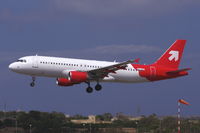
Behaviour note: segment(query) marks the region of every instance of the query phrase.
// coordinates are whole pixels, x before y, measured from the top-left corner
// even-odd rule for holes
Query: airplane
[[[56,84],[59,86],[70,86],[84,82],[89,86],[86,88],[86,92],[91,93],[93,92],[93,88],[90,85],[91,82],[96,82],[95,90],[99,92],[102,88],[99,82],[111,82],[132,83],[151,82],[175,78],[188,75],[188,70],[191,70],[191,68],[179,69],[179,65],[182,57],[183,51],[187,40],[176,40],[157,61],[156,60],[153,64],[147,65],[138,64],[140,59],[130,60],[123,62],[110,62],[104,61],[88,60],[68,58],[63,58],[44,56],[29,56],[23,57],[19,59],[15,62],[10,64],[9,67],[10,70],[17,73],[22,74],[28,75],[32,77],[32,81],[30,84],[31,88],[35,86],[35,80],[37,76],[47,77],[51,77],[56,78]]]

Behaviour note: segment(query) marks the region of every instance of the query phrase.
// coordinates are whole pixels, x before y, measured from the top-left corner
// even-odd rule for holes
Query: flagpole
[[[178,115],[177,113],[178,117],[178,133],[181,133],[181,104],[188,105],[190,104],[186,101],[182,99],[179,99],[178,102]]]
[[[177,113],[178,117],[178,133],[181,133],[181,120],[180,116],[181,112],[180,105],[181,105],[179,101],[178,102],[178,115]]]

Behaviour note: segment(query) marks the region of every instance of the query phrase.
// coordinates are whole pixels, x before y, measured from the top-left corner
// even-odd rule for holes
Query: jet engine
[[[74,83],[69,80],[70,79],[64,78],[57,78],[56,84],[60,86],[72,86]]]
[[[87,81],[88,77],[88,76],[87,72],[81,72],[75,71],[71,71],[70,73],[69,71],[68,78],[57,78],[56,84],[60,86],[72,86],[72,85]]]
[[[87,81],[88,77],[88,73],[86,72],[70,71],[72,72],[69,72],[69,80],[73,83],[79,83]]]

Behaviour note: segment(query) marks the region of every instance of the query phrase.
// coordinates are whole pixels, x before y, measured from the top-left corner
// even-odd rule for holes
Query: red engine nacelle
[[[74,83],[79,83],[87,81],[88,77],[88,73],[86,72],[70,71],[72,72],[69,72],[69,80]]]
[[[56,85],[63,86],[72,86],[74,83],[69,80],[70,79],[64,78],[58,78],[56,82],[58,84]]]

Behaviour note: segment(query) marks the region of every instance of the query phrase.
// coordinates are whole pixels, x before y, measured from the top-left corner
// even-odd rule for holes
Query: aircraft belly
[[[52,70],[44,71],[43,70],[43,75],[49,77],[63,77],[62,72],[62,70],[56,69],[58,70],[54,69],[50,69]]]
[[[30,70],[32,71],[28,74],[37,76],[50,77],[62,77],[62,70],[58,69],[59,68],[49,67],[47,70],[46,67],[42,67],[35,69],[35,68]]]
[[[116,74],[112,73],[114,74],[108,74],[114,78],[114,82],[126,82],[124,83],[128,82],[131,83],[144,82],[148,82],[148,80],[146,78],[140,77],[138,72],[134,71],[136,72],[129,72],[131,71],[125,72],[121,71],[117,71],[117,73]]]

